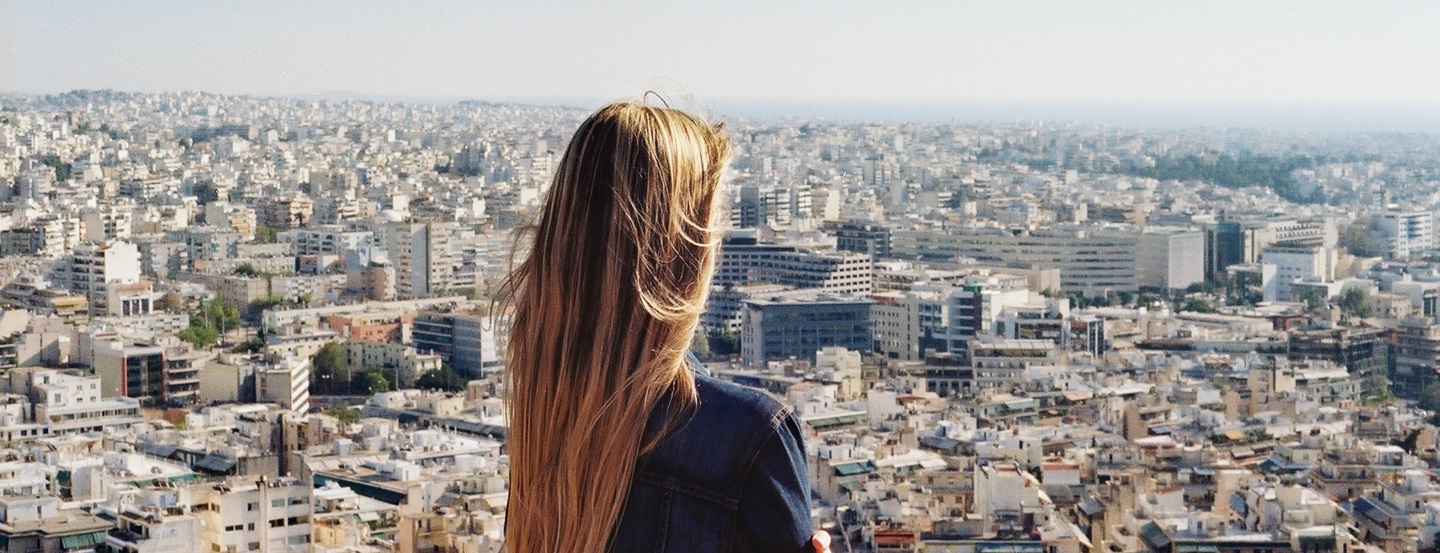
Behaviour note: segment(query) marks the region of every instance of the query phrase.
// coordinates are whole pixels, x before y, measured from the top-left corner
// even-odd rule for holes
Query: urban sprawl
[[[724,181],[731,216],[694,351],[717,377],[769,391],[794,407],[806,433],[816,521],[843,551],[990,553],[1436,552],[1440,521],[1437,439],[1440,405],[1440,135],[1300,134],[1238,129],[1133,129],[1060,123],[934,124],[726,120],[736,153]],[[77,90],[51,96],[0,96],[0,550],[62,552],[500,552],[508,491],[503,388],[505,318],[490,301],[516,250],[512,230],[531,220],[583,110],[471,102],[444,105]]]

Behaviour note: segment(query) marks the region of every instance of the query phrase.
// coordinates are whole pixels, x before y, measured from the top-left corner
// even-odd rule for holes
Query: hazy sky
[[[650,88],[703,102],[730,100],[925,102],[1352,104],[1407,107],[1440,105],[1440,2],[1213,1],[1075,2],[728,1],[720,2],[483,2],[117,2],[0,2],[0,92],[55,92],[78,88],[160,91],[187,90],[284,95],[340,91],[389,96],[497,99],[604,99],[634,96]]]

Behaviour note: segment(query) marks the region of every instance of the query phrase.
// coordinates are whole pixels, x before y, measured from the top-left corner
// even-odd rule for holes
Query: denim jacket
[[[764,392],[715,379],[692,359],[699,401],[691,416],[639,460],[623,515],[617,525],[612,550],[618,553],[639,552],[798,552],[810,550],[810,490],[808,468],[800,426],[791,409]],[[664,426],[664,408],[658,408],[647,425],[647,436]]]

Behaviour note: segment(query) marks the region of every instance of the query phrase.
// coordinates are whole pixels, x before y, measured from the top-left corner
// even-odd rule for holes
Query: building
[[[1335,269],[1338,262],[1336,252],[1328,248],[1308,246],[1283,246],[1277,245],[1265,248],[1261,255],[1261,263],[1275,266],[1275,278],[1276,298],[1280,301],[1296,301],[1292,285],[1298,281],[1313,281],[1326,282],[1334,279]]]
[[[307,552],[311,550],[312,488],[308,483],[292,478],[232,478],[220,483],[191,486],[193,510],[204,521],[201,542],[195,550],[223,552],[263,551],[268,553],[285,552]]]
[[[65,508],[59,498],[50,496],[0,496],[0,545],[6,551],[55,553],[62,552],[92,552],[105,545],[107,531],[112,527],[112,523],[78,508]]]
[[[453,264],[453,257],[449,249],[450,241],[456,230],[455,224],[443,222],[425,223],[392,222],[384,225],[377,231],[377,243],[388,252],[388,260],[395,267],[396,295],[402,299],[428,297],[448,288]]]
[[[268,199],[258,204],[257,217],[259,224],[278,230],[283,230],[303,227],[309,222],[314,211],[314,202],[309,198],[303,195]]]
[[[1203,232],[1194,230],[1150,227],[1139,235],[1137,246],[1137,276],[1140,287],[1167,290],[1180,290],[1205,280],[1205,238]]]
[[[889,227],[878,223],[859,221],[846,221],[836,222],[832,221],[825,224],[824,229],[836,237],[836,249],[869,255],[871,259],[881,259],[891,257],[891,232]]]
[[[58,266],[55,282],[76,293],[85,295],[92,313],[109,313],[109,289],[111,285],[138,284],[141,278],[139,249],[129,242],[109,242],[104,244],[91,243],[76,246],[68,258]]]
[[[146,406],[173,405],[189,405],[198,401],[200,382],[200,369],[212,358],[213,354],[191,350],[184,346],[168,348],[158,345],[139,343],[127,345],[124,340],[100,340],[95,346],[92,366],[96,375],[100,377],[102,398],[125,397],[136,399]]]
[[[808,298],[794,296],[774,299],[751,299],[744,302],[741,344],[742,363],[751,367],[764,367],[770,362],[795,358],[813,363],[815,352],[823,347],[836,346],[866,352],[874,350],[874,324],[870,317],[873,300],[861,297],[840,297],[817,292]]]
[[[801,289],[817,289],[840,294],[869,294],[873,288],[872,264],[870,256],[851,252],[819,252],[793,246],[758,243],[754,238],[731,236],[722,244],[713,282],[716,288],[745,283],[770,283],[786,285]]]
[[[335,224],[321,225],[306,228],[297,228],[279,234],[278,239],[283,242],[291,242],[294,246],[296,255],[339,255],[370,245],[373,238],[373,232],[346,230],[346,226]]]
[[[1384,329],[1346,327],[1326,330],[1291,331],[1288,341],[1288,357],[1292,360],[1325,360],[1346,368],[1351,376],[1357,379],[1364,385],[1367,392],[1377,391],[1383,379],[1388,377],[1391,372],[1390,332]]]
[[[875,302],[872,308],[875,330],[876,351],[891,359],[904,360],[920,360],[926,350],[947,351],[946,336],[949,304],[944,290],[920,290],[883,292],[870,295]]]
[[[185,553],[194,551],[202,541],[202,523],[200,517],[192,512],[187,493],[179,487],[167,482],[160,482],[142,490],[134,504],[115,510],[108,510],[105,514],[115,519],[115,527],[108,532],[105,543],[111,551],[134,553]]]
[[[1407,259],[1435,247],[1433,212],[1417,210],[1411,211],[1388,210],[1371,215],[1366,238],[1372,250],[1392,259]]]
[[[457,313],[421,313],[414,319],[412,336],[414,348],[419,352],[438,355],[455,370],[470,377],[479,377],[486,368],[497,367],[502,363],[493,323],[485,316],[477,314]]]
[[[1024,382],[1027,367],[1055,365],[1059,358],[1056,344],[1048,340],[1037,340],[996,338],[972,340],[969,344],[968,356],[973,372],[972,390],[1001,387]]]
[[[1394,368],[1391,376],[1392,386],[1398,396],[1415,398],[1429,385],[1440,382],[1440,326],[1426,320],[1417,318],[1408,318],[1403,321],[1396,336],[1394,359]]]
[[[1137,270],[1137,233],[1118,229],[1060,226],[1055,228],[1035,230],[1013,230],[982,228],[967,228],[939,230],[895,231],[892,249],[897,257],[937,261],[948,261],[960,258],[973,260],[982,264],[1027,269],[1060,269],[1061,290],[1089,295],[1102,295],[1109,292],[1136,291],[1139,285]]]
[[[273,403],[282,408],[298,414],[308,413],[310,403],[311,359],[307,357],[277,359],[266,367],[255,371],[255,401],[261,403]]]
[[[348,366],[353,370],[357,371],[369,368],[382,369],[389,379],[398,389],[413,386],[418,376],[432,370],[439,370],[442,366],[442,357],[438,355],[418,352],[414,347],[398,343],[377,342],[360,340],[348,340],[343,343]]]

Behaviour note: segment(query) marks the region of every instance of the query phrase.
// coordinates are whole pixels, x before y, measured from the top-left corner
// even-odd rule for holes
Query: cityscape
[[[814,527],[829,532],[836,553],[1357,553],[1440,552],[1440,127],[1364,129],[1336,125],[1139,124],[1134,117],[913,117],[809,112],[799,100],[751,111],[635,89],[634,100],[682,107],[723,125],[734,152],[720,185],[729,210],[708,300],[690,349],[714,377],[768,392],[794,410],[804,432]],[[79,87],[38,92],[46,86],[4,80],[0,94],[0,551],[125,552],[497,553],[504,550],[509,466],[504,376],[509,329],[499,287],[518,259],[517,230],[535,219],[571,135],[598,103],[536,99],[425,99],[417,95],[231,93],[227,84],[186,92],[173,86]]]

